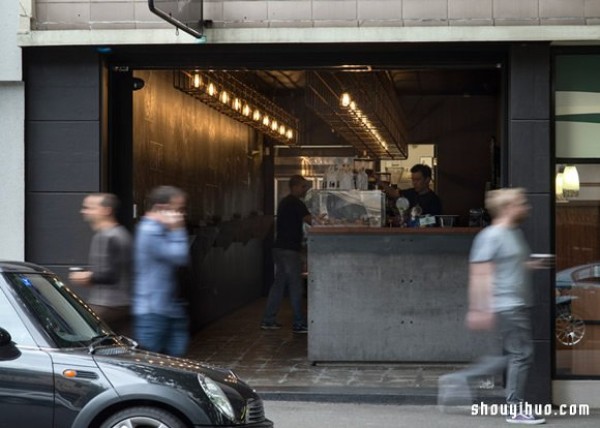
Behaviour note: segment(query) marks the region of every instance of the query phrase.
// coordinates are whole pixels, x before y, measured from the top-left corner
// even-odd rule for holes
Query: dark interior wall
[[[146,82],[144,88],[133,93],[133,144],[134,200],[141,216],[144,196],[155,185],[169,184],[181,187],[188,193],[188,214],[191,231],[197,237],[192,248],[194,267],[190,287],[193,326],[198,327],[221,316],[261,295],[263,287],[263,258],[262,241],[273,217],[261,215],[264,211],[263,144],[261,136],[248,127],[224,115],[174,88],[172,71],[143,70],[133,74]]]
[[[438,174],[437,191],[442,200],[444,214],[461,215],[460,224],[467,226],[469,208],[483,207],[484,194],[487,182],[491,181],[490,139],[498,133],[497,128],[499,104],[497,97],[489,96],[472,96],[468,97],[456,96],[406,96],[401,98],[403,107],[409,117],[414,116],[425,119],[411,125],[409,132],[410,144],[437,144],[437,170]]]
[[[195,224],[209,220],[213,215],[228,220],[235,216],[247,217],[251,212],[263,212],[263,181],[261,172],[262,156],[262,142],[252,128],[238,122],[211,108],[173,87],[173,75],[171,71],[137,71],[134,75],[145,80],[145,88],[134,93],[133,105],[134,177],[134,199],[139,209],[143,207],[144,196],[154,186],[164,184],[178,185],[189,194],[188,219]]]

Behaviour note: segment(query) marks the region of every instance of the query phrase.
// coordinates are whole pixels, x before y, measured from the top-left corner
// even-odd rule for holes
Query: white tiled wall
[[[453,26],[562,25],[597,25],[600,21],[600,0],[204,0],[204,18],[212,21],[216,28],[315,27],[333,26],[341,27]],[[35,0],[32,30],[72,29],[166,28],[165,23],[148,11],[147,0]]]

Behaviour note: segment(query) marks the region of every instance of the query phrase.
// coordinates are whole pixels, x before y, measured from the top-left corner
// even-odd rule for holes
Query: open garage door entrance
[[[106,59],[109,86],[108,141],[110,187],[132,206],[131,225],[143,213],[144,195],[157,184],[172,184],[184,188],[189,194],[189,227],[195,237],[195,283],[192,298],[197,328],[262,295],[270,284],[272,272],[269,247],[275,210],[274,183],[301,171],[313,159],[348,157],[368,158],[378,162],[407,162],[413,147],[435,143],[436,189],[444,201],[444,213],[460,215],[462,223],[468,222],[468,209],[482,207],[485,188],[499,186],[502,175],[501,145],[505,135],[505,47],[450,47],[360,46],[299,46],[260,47],[221,46],[118,48]],[[363,101],[363,107],[380,126],[388,141],[371,141],[350,126],[338,112],[343,92]],[[270,120],[264,130],[247,122]],[[324,174],[323,168],[313,167],[313,175]]]

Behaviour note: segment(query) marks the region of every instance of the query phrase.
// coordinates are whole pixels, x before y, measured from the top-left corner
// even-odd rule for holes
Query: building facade
[[[532,219],[524,228],[535,252],[563,252],[582,245],[560,240],[559,222],[577,223],[581,217],[556,205],[555,170],[563,164],[587,164],[586,189],[595,188],[594,164],[600,153],[565,149],[584,139],[579,123],[594,123],[599,106],[594,85],[578,89],[574,83],[593,76],[600,32],[600,0],[341,0],[203,1],[204,37],[199,39],[176,29],[149,11],[147,1],[104,1],[8,0],[1,4],[0,123],[4,129],[2,167],[4,207],[0,230],[5,238],[1,256],[44,263],[61,273],[70,265],[84,262],[89,233],[77,216],[81,197],[90,191],[109,190],[119,194],[129,209],[124,220],[133,222],[142,206],[145,190],[166,180],[190,189],[191,216],[206,234],[213,233],[203,227],[217,224],[221,233],[210,241],[212,250],[198,249],[198,264],[222,268],[244,259],[237,274],[216,275],[221,269],[201,269],[202,283],[206,285],[199,298],[209,307],[211,299],[235,295],[219,312],[226,312],[261,292],[238,285],[262,282],[255,266],[263,266],[260,238],[267,235],[264,216],[273,213],[270,183],[278,154],[286,150],[234,120],[197,103],[185,93],[173,89],[174,73],[179,70],[228,70],[270,74],[280,70],[337,70],[356,67],[355,71],[420,69],[439,70],[496,70],[491,115],[498,150],[496,185],[525,186],[533,207]],[[595,349],[555,344],[555,279],[547,272],[535,276],[538,303],[535,315],[536,364],[532,378],[532,401],[600,405],[591,401],[600,387],[594,366],[562,371],[556,368],[582,366],[570,361],[594,359]],[[269,95],[297,116],[309,121],[294,95],[303,83],[292,81],[297,74],[289,72],[285,93],[275,87]],[[452,95],[456,108],[480,109],[489,93],[483,90]],[[339,141],[313,126],[311,140],[333,145]],[[564,261],[564,268],[595,261],[592,254]],[[590,208],[600,197],[581,191],[579,205]],[[593,342],[594,316],[584,319],[588,343]],[[418,141],[441,140],[443,136],[422,132]],[[132,90],[133,80],[144,82],[143,90]],[[448,158],[468,158],[456,149]],[[584,248],[598,248],[597,237]],[[251,235],[259,223],[264,233]],[[577,97],[586,90],[591,96]]]

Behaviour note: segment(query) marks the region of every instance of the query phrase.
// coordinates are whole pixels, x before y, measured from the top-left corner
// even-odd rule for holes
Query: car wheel
[[[178,418],[167,411],[161,409],[150,407],[135,407],[120,411],[107,419],[101,426],[101,428],[186,428],[186,425]]]
[[[556,317],[555,324],[555,332],[557,340],[563,345],[571,347],[576,345],[582,341],[585,335],[586,328],[584,320],[576,314],[568,313],[562,313]]]

